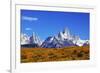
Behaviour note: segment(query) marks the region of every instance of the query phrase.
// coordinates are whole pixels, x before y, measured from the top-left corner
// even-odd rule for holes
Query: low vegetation
[[[21,48],[21,63],[25,63],[29,62],[27,63],[32,62],[40,62],[55,61],[62,61],[77,60],[89,60],[90,56],[89,58],[89,46],[84,46],[80,47],[76,46],[72,46],[72,47],[57,48]]]

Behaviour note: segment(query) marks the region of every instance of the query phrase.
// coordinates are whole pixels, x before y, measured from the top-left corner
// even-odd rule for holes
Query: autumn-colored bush
[[[89,55],[89,46],[84,46],[80,47],[76,46],[71,46],[71,47],[57,48],[59,49],[55,48],[21,48],[21,63],[34,62],[39,62],[54,61],[62,61],[77,60],[89,60],[90,56]]]

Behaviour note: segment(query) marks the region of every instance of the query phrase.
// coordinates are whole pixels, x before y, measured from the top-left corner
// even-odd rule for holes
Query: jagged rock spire
[[[64,30],[58,33],[58,38],[62,39],[63,40],[67,39],[71,39],[72,37],[70,32],[68,28],[66,27]]]
[[[32,44],[36,44],[41,45],[41,41],[39,37],[33,32],[31,37],[30,38],[30,43]]]
[[[71,35],[69,30],[66,26],[65,29],[63,31],[64,36],[70,37],[70,35]]]
[[[63,33],[69,32],[69,30],[66,26],[63,31]]]

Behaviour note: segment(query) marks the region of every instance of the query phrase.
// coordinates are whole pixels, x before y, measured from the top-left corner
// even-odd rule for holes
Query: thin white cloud
[[[33,30],[30,28],[25,28],[25,30]]]
[[[32,17],[26,16],[22,16],[23,21],[24,20],[33,21],[37,21],[39,19],[36,17]]]

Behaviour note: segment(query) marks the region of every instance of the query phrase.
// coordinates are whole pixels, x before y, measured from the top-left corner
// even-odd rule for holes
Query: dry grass
[[[89,60],[89,46],[78,47],[76,46],[72,46],[72,47],[58,48],[59,49],[51,48],[21,48],[21,63],[34,62],[40,62],[55,61],[62,61],[77,60]]]

